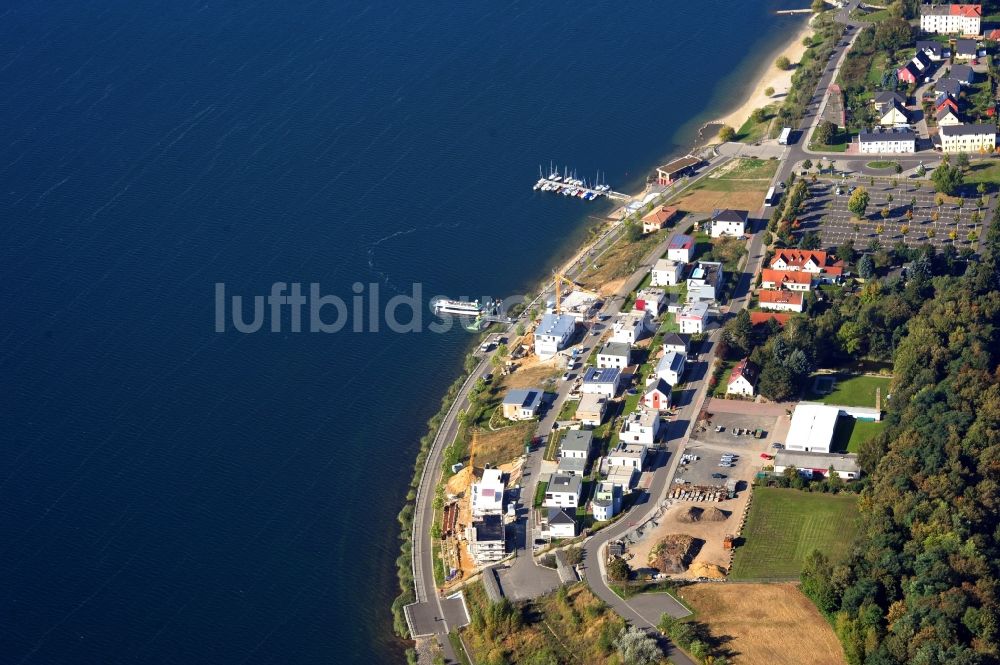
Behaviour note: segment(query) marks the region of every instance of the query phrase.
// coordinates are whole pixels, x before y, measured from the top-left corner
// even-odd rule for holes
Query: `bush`
[[[781,70],[787,70],[792,66],[789,60],[786,56],[782,55],[777,58],[775,62],[776,67]]]
[[[723,142],[728,142],[732,141],[735,137],[735,131],[733,127],[727,125],[723,125],[720,129],[718,135],[719,139]]]

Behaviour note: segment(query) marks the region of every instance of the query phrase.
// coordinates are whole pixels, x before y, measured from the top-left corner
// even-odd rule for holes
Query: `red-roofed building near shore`
[[[992,29],[986,34],[986,39],[993,41],[1000,41],[1000,29]]]
[[[784,326],[791,318],[792,314],[772,312],[770,311],[765,312],[761,311],[751,311],[750,316],[751,326],[766,325],[769,321],[773,320],[779,324],[777,325]]]
[[[742,359],[733,369],[730,375],[727,386],[727,394],[746,396],[750,397],[754,396],[759,375],[759,368],[747,359]]]
[[[812,285],[813,275],[809,273],[800,271],[786,271],[766,268],[762,270],[762,276],[761,287],[766,290],[785,289],[792,291],[811,291]]]
[[[982,4],[923,4],[920,10],[920,27],[923,32],[942,34],[979,35],[981,30]]]
[[[813,275],[823,282],[836,282],[843,276],[844,261],[831,261],[832,257],[825,251],[793,249],[778,249],[770,262],[770,268],[781,271],[797,272],[801,271]]]
[[[758,295],[759,306],[763,309],[794,312],[799,313],[803,311],[804,307],[804,297],[802,292],[783,290],[761,290]]]
[[[664,228],[669,221],[679,212],[677,208],[664,205],[654,209],[642,218],[643,233],[646,234],[655,232]]]

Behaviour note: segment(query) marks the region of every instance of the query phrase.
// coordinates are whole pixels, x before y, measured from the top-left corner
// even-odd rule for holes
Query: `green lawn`
[[[833,391],[828,394],[819,394],[812,392],[813,386],[811,381],[807,393],[807,399],[833,405],[867,407],[875,408],[875,401],[876,389],[881,388],[881,396],[884,404],[891,379],[884,377],[835,375],[836,384]]]
[[[741,159],[731,168],[717,177],[710,175],[702,179],[692,187],[692,190],[700,190],[724,192],[751,191],[760,190],[764,183],[768,183],[777,171],[778,160],[766,160],[753,158]]]
[[[773,123],[777,108],[777,104],[770,104],[764,107],[765,113],[763,121],[759,123],[755,123],[752,118],[748,118],[744,124],[736,131],[735,141],[746,143],[753,143],[767,137],[769,129]]]
[[[749,517],[743,531],[743,543],[736,549],[730,576],[733,580],[748,579],[798,579],[804,559],[814,549],[822,550],[835,564],[846,558],[857,528],[856,496],[848,494],[836,495],[804,492],[799,490],[763,487],[755,489]]]
[[[837,422],[831,447],[833,451],[856,453],[860,452],[860,448],[863,443],[879,434],[885,427],[885,421],[864,421],[849,417],[840,417]]]
[[[987,187],[987,192],[993,192],[997,191],[997,183],[1000,183],[1000,163],[991,160],[982,162],[973,162],[970,166],[969,170],[965,173],[964,182],[974,186],[963,188],[963,195],[968,196],[978,197],[975,186],[979,183],[985,183]]]
[[[894,161],[878,160],[876,161],[868,162],[866,166],[872,169],[887,169],[892,168],[898,165],[898,163]]]

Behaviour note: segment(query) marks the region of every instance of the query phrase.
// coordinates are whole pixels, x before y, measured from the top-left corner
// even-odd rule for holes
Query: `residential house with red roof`
[[[759,368],[747,359],[742,359],[733,369],[730,375],[727,386],[727,394],[753,397],[756,391],[756,387],[759,376]]]
[[[780,326],[784,326],[791,318],[792,314],[783,313],[779,313],[771,311],[752,311],[750,314],[751,326],[765,325],[772,320],[776,321]]]
[[[813,275],[809,273],[801,271],[785,271],[766,268],[762,270],[762,280],[761,285],[764,290],[786,289],[792,291],[810,291],[812,286]]]
[[[763,309],[795,312],[799,313],[803,311],[804,307],[804,294],[800,291],[791,291],[783,289],[779,290],[761,290],[758,295],[759,306]]]
[[[920,13],[920,27],[923,32],[941,34],[978,35],[981,30],[982,4],[926,4],[921,6]]]
[[[647,234],[655,232],[664,228],[668,222],[676,216],[678,208],[664,205],[656,208],[642,217],[643,233]]]
[[[844,265],[842,261],[835,261],[827,252],[818,250],[805,250],[793,248],[787,249],[778,249],[770,261],[770,268],[777,270],[795,272],[799,271],[808,273],[817,277],[822,281],[832,282],[837,280],[842,276]]]

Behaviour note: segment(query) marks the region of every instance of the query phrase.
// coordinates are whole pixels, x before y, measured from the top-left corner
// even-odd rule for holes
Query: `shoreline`
[[[764,61],[765,65],[753,79],[757,82],[750,88],[749,93],[740,104],[727,113],[705,123],[701,131],[712,125],[730,125],[737,131],[749,118],[755,109],[783,100],[791,87],[791,80],[796,68],[781,70],[775,66],[775,60],[784,55],[793,65],[799,62],[806,50],[802,40],[814,32],[811,24],[812,18],[794,34],[790,40],[776,50]],[[773,87],[775,92],[769,97],[763,93],[767,87]]]
[[[784,54],[792,63],[797,63],[806,49],[802,44],[804,37],[813,33],[808,21],[789,41],[769,55],[764,61],[765,65],[754,78],[756,82],[740,105],[717,119],[704,122],[685,147],[683,142],[679,149],[684,154],[696,154],[710,148],[716,141],[715,132],[705,133],[712,125],[733,124],[737,130],[756,108],[781,100],[790,88],[794,68],[784,71],[778,70],[774,64],[776,58]],[[400,555],[396,562],[399,592],[391,607],[396,636],[405,640],[413,640],[402,616],[402,604],[415,601],[416,584],[410,564],[413,551],[413,518],[418,506],[414,498],[408,497],[397,517],[400,527]],[[443,420],[455,405],[461,387],[484,359],[470,370],[468,366],[458,375],[442,397],[439,409],[428,421],[426,434],[421,439],[407,491],[415,494],[425,474],[435,475],[441,470],[426,467]],[[575,264],[599,239],[588,233],[553,248],[553,265],[562,271]],[[632,200],[641,198],[650,190],[644,177],[630,194]],[[611,208],[605,220],[613,228],[616,222],[612,218],[624,208],[620,205]],[[466,352],[466,362],[470,360],[477,344],[478,335],[473,337]],[[540,294],[549,282],[543,275],[536,288]],[[762,94],[768,86],[775,88],[775,96],[768,98]],[[672,158],[669,153],[661,159],[668,161]],[[584,214],[583,220],[594,219]],[[630,187],[622,189],[628,193]]]

